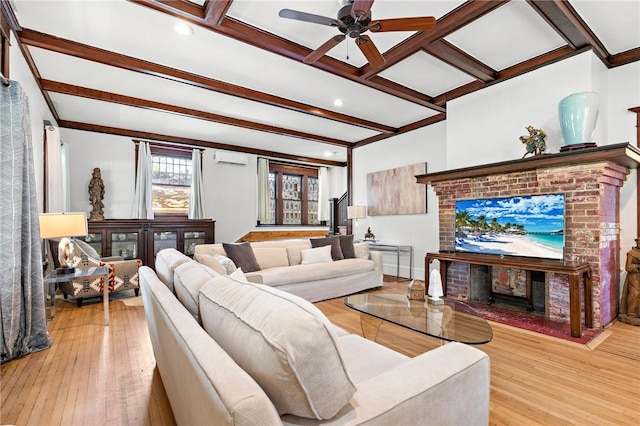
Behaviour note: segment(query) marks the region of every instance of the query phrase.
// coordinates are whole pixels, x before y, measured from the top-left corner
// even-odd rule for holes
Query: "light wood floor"
[[[102,326],[102,305],[98,303],[86,305],[79,309],[69,302],[58,300],[56,318],[48,324],[54,343],[50,349],[2,365],[0,379],[0,425],[170,425],[175,424],[154,360],[142,306],[127,306],[120,300],[111,300],[111,327]],[[491,357],[491,390],[490,423],[494,425],[640,425],[640,328],[617,322],[604,332],[609,336],[592,351],[589,347],[493,323],[494,339],[489,344],[477,346]],[[414,356],[439,346],[441,341],[386,323],[381,326],[377,342],[410,356]],[[316,304],[333,322],[352,332],[361,334],[358,314],[346,308],[341,298]],[[386,283],[385,292],[404,291],[405,283]]]

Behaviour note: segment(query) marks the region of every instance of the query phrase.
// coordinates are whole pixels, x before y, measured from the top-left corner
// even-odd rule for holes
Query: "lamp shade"
[[[366,217],[366,207],[364,206],[347,206],[347,218],[350,219],[361,219]]]
[[[85,236],[88,234],[86,212],[71,213],[44,213],[39,215],[40,237],[44,239],[79,236]]]

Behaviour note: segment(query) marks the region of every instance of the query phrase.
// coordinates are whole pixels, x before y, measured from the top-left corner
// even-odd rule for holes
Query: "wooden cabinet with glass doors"
[[[121,256],[126,259],[140,258],[144,265],[154,267],[155,255],[161,250],[167,248],[174,248],[192,257],[196,245],[200,244],[211,243],[215,242],[215,221],[208,219],[197,220],[179,219],[156,219],[152,220],[136,219],[108,219],[104,221],[88,223],[89,234],[83,239],[94,248],[101,257],[110,256]]]

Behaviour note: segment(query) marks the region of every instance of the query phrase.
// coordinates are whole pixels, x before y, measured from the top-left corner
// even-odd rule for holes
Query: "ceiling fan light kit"
[[[311,64],[316,62],[332,49],[344,40],[347,36],[354,39],[356,44],[372,67],[376,68],[384,65],[386,61],[373,42],[367,35],[362,35],[367,31],[375,32],[406,31],[430,31],[435,27],[436,21],[434,17],[419,17],[387,19],[372,21],[371,8],[375,0],[360,0],[350,1],[340,0],[342,6],[335,19],[289,9],[282,9],[279,13],[280,17],[334,27],[338,28],[343,35],[338,35],[333,37],[313,51],[303,59],[304,63]]]

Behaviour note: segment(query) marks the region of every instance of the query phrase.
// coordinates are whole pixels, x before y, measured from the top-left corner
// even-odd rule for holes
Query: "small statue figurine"
[[[529,125],[527,128],[529,135],[520,136],[520,140],[526,147],[526,153],[521,157],[523,158],[532,153],[536,156],[543,153],[546,149],[545,139],[547,135],[542,129],[536,129]]]
[[[365,240],[373,240],[375,239],[375,235],[371,232],[371,228],[369,227],[368,226],[367,232],[364,236]]]
[[[89,219],[91,221],[101,221],[105,220],[103,211],[104,205],[102,201],[104,196],[104,185],[101,176],[101,172],[100,168],[93,168],[92,177],[88,186],[89,198],[90,203],[92,206]]]
[[[627,275],[624,284],[618,319],[622,322],[637,326],[640,325],[640,238],[635,239],[636,245],[627,254],[625,268]]]

